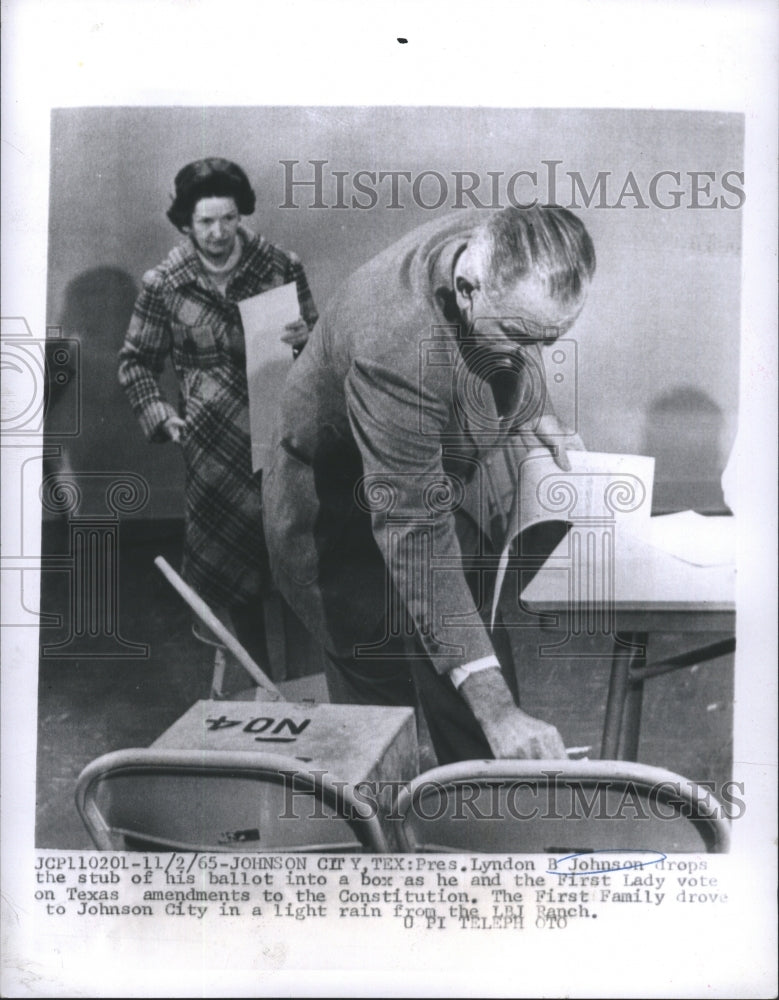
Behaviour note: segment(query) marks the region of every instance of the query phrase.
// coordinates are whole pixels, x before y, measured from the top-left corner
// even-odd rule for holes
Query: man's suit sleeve
[[[419,636],[437,671],[444,673],[460,665],[492,656],[494,651],[465,578],[453,512],[463,497],[462,483],[443,471],[440,434],[448,421],[448,409],[436,393],[420,387],[417,379],[388,362],[356,359],[346,379],[346,395],[350,424],[362,456],[364,476],[354,493],[358,504],[371,513],[374,536],[387,564],[391,581],[414,621]]]

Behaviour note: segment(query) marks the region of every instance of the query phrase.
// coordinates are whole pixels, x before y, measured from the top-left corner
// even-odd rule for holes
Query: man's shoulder
[[[384,250],[379,252],[370,262],[379,266],[393,266],[398,263],[414,261],[424,268],[432,255],[436,254],[443,245],[456,238],[467,240],[473,231],[488,220],[490,214],[474,209],[463,209],[453,211],[415,227],[399,237]]]
[[[345,280],[336,294],[338,300],[345,303],[373,301],[382,309],[395,310],[399,308],[404,314],[427,313],[432,292],[430,281],[431,264],[445,245],[454,239],[466,240],[479,223],[486,221],[484,214],[480,216],[473,210],[463,210],[446,215],[410,230],[364,263]]]

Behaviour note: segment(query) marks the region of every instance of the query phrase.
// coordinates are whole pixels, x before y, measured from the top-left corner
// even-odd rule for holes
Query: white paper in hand
[[[285,326],[300,319],[300,312],[295,283],[290,283],[238,302],[245,338],[252,462],[253,472],[262,468],[268,459],[276,417],[281,400],[286,375],[293,361],[292,347],[281,340]]]
[[[498,566],[492,606],[491,627],[494,627],[504,579],[508,568],[512,542],[522,532],[533,525],[552,520],[576,521],[598,532],[613,528],[622,532],[643,535],[648,529],[651,512],[655,461],[653,457],[568,450],[571,471],[560,470],[547,448],[531,449],[522,462],[518,485],[509,519],[509,526]]]

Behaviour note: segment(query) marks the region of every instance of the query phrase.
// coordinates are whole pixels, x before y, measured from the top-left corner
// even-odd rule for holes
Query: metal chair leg
[[[630,676],[635,663],[644,663],[646,654],[646,635],[637,633],[615,634],[610,679],[601,749],[601,759],[619,759],[621,741],[627,756],[623,759],[634,759],[637,752],[643,689],[643,682],[636,683]]]
[[[629,672],[629,680],[623,713],[621,732],[618,754],[618,759],[637,762],[642,712],[644,683],[643,679],[632,676],[632,663]],[[640,658],[636,658],[639,663],[643,662]]]

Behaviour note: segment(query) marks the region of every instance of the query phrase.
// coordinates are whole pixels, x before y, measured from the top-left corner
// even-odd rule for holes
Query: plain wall
[[[484,179],[478,196],[488,199],[487,171],[538,171],[537,197],[547,198],[545,160],[558,160],[558,203],[570,204],[569,171],[579,171],[589,189],[599,171],[609,171],[608,202],[614,203],[629,170],[634,172],[646,201],[648,180],[661,170],[680,171],[686,196],[680,209],[638,208],[626,197],[624,209],[593,207],[580,210],[596,246],[599,267],[587,306],[571,335],[576,342],[576,364],[559,385],[549,382],[563,417],[575,421],[589,449],[655,454],[657,461],[656,495],[664,509],[717,506],[717,482],[735,431],[738,398],[740,246],[741,220],[739,210],[690,208],[690,171],[713,171],[712,195],[720,195],[722,174],[743,169],[743,119],[736,115],[685,112],[426,108],[64,108],[52,114],[48,321],[81,342],[82,430],[65,443],[59,469],[104,472],[129,471],[143,475],[150,485],[150,500],[138,517],[182,516],[182,460],[172,447],[147,445],[116,381],[117,356],[143,272],[160,262],[180,236],[165,218],[178,168],[208,154],[232,158],[245,168],[258,194],[258,208],[247,224],[303,258],[316,302],[323,304],[349,272],[410,228],[452,210],[455,170],[475,172]],[[389,181],[377,185],[379,205],[372,209],[310,209],[310,188],[294,191],[299,208],[284,208],[284,159],[297,160],[296,177],[312,177],[311,160],[328,160],[325,171],[348,171],[347,199],[357,170],[436,170],[447,178],[451,192],[444,207],[429,211],[414,204],[407,185],[401,186],[402,209],[389,209]],[[69,410],[60,396],[49,413],[48,431],[56,435],[58,416]],[[335,200],[334,180],[327,177],[327,198]],[[433,199],[436,188],[426,185],[422,197]],[[529,181],[516,188],[521,197],[530,192]],[[165,383],[175,403],[175,381]]]

